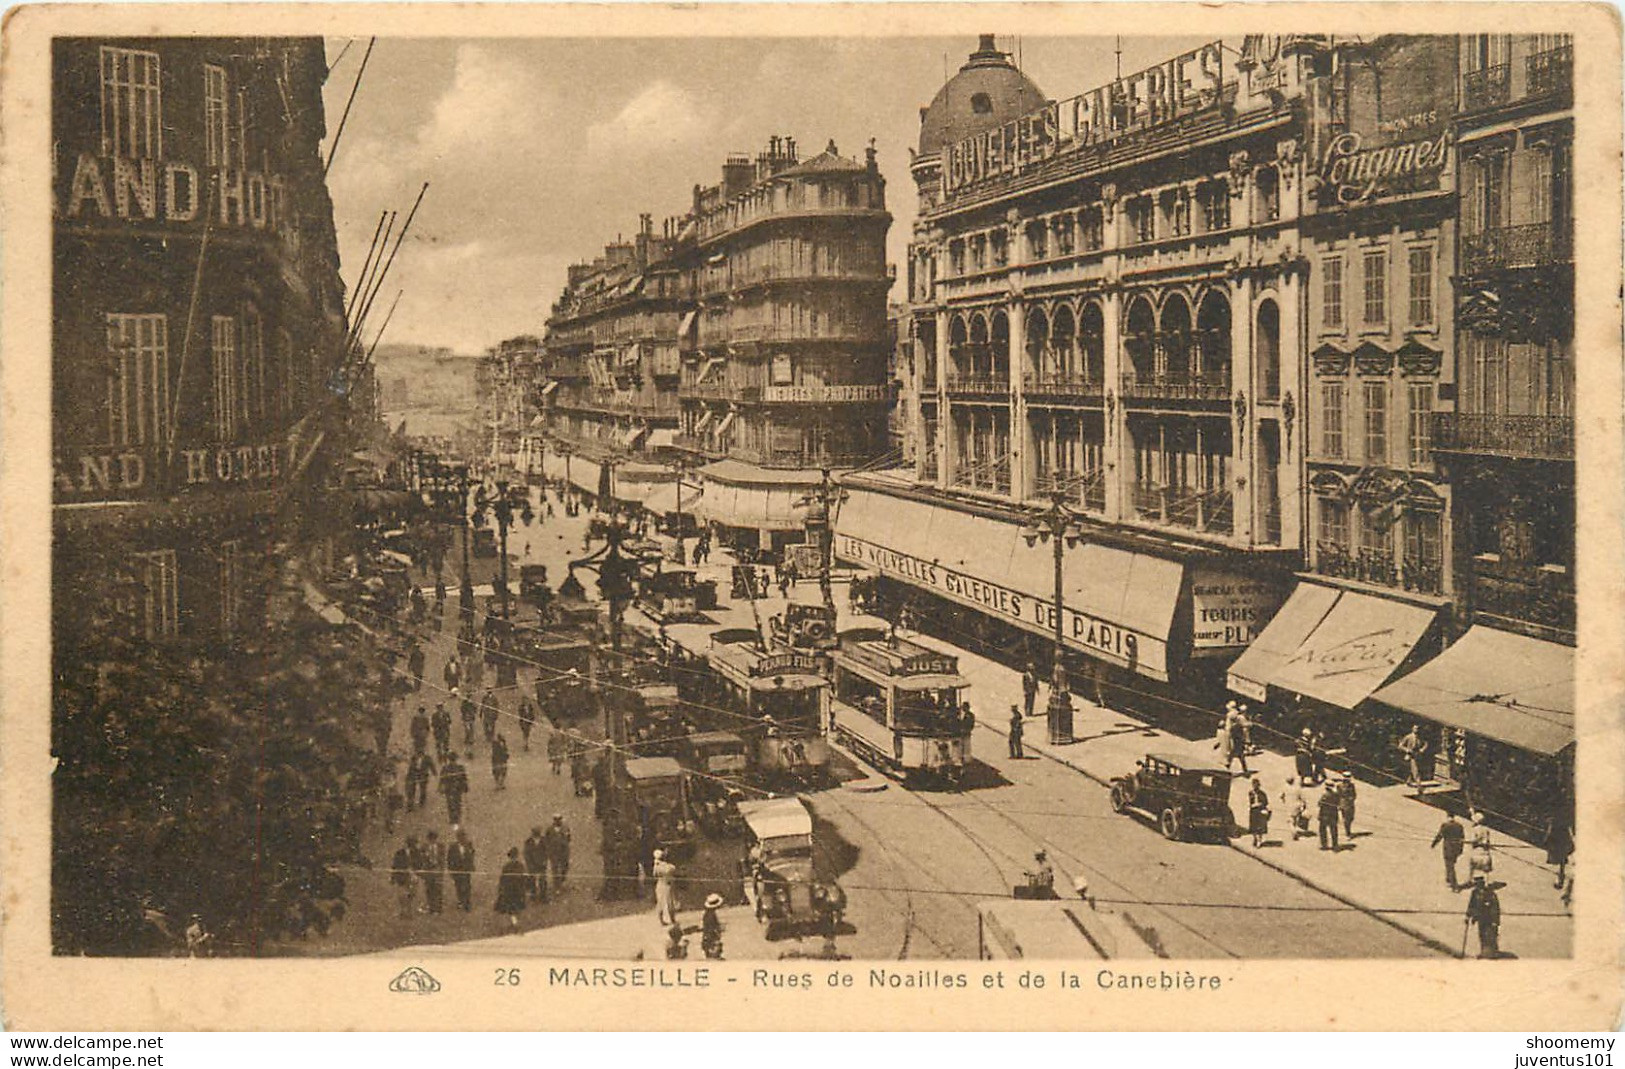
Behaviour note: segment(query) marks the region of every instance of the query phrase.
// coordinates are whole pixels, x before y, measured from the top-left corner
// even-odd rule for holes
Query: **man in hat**
[[[413,678],[413,690],[421,690],[422,682],[425,666],[426,656],[420,643],[415,638],[410,645],[408,657],[408,666]]]
[[[482,720],[484,735],[488,743],[493,742],[501,712],[500,705],[493,689],[487,687],[482,702]]]
[[[1406,763],[1406,785],[1421,788],[1421,777],[1419,763],[1423,745],[1419,737],[1417,725],[1413,723],[1408,733],[1402,737],[1397,746]]]
[[[462,676],[461,665],[455,653],[445,663],[443,671],[443,679],[446,689],[453,694],[457,693]]]
[[[1461,889],[1457,874],[1457,863],[1464,850],[1465,840],[1465,830],[1455,814],[1449,811],[1432,840],[1431,847],[1442,847],[1446,881],[1452,892]]]
[[[459,908],[465,912],[470,912],[472,899],[471,892],[472,876],[475,866],[475,849],[466,831],[459,829],[455,841],[447,851],[446,865],[452,880]]]
[[[676,866],[666,859],[666,851],[656,848],[653,853],[651,873],[655,881],[655,895],[657,910],[657,918],[661,924],[669,926],[677,924],[677,906],[675,895]]]
[[[537,720],[537,712],[535,704],[528,698],[521,697],[518,707],[518,714],[519,724],[522,736],[522,747],[525,752],[529,752],[529,741]]]
[[[427,833],[426,840],[419,859],[419,867],[425,891],[427,912],[431,914],[439,914],[443,912],[443,886],[446,864],[446,856],[445,847],[439,841],[437,832],[431,830]]]
[[[1484,874],[1474,874],[1473,887],[1467,904],[1465,916],[1467,926],[1477,924],[1480,944],[1479,959],[1494,959],[1500,956],[1498,937],[1501,909],[1497,893],[1487,882]]]
[[[409,762],[406,777],[406,807],[409,811],[426,805],[428,779],[437,771],[434,762],[425,751],[420,750],[413,755]]]
[[[431,727],[425,707],[420,705],[411,720],[409,729],[414,753],[426,751]]]
[[[1036,668],[1033,662],[1029,660],[1026,665],[1022,675],[1022,684],[1025,716],[1030,717],[1034,715],[1035,704],[1040,682]]]
[[[701,925],[702,941],[702,950],[706,958],[712,960],[721,960],[723,951],[722,938],[722,925],[717,911],[724,905],[724,899],[720,894],[713,892],[705,899]]]
[[[455,827],[461,823],[464,796],[469,788],[467,773],[454,752],[448,758],[440,773],[439,788],[445,798],[449,822]]]
[[[1010,709],[1010,714],[1008,740],[1009,757],[1015,759],[1024,759],[1023,737],[1024,727],[1022,715],[1016,704],[1011,704]]]
[[[437,707],[430,719],[431,731],[435,742],[437,758],[443,762],[450,752],[452,723],[451,715],[443,702],[437,703]]]
[[[526,903],[528,876],[518,848],[514,847],[508,851],[507,858],[499,877],[498,892],[494,908],[498,912],[508,915],[510,929],[518,929],[518,916],[525,909]]]
[[[1325,783],[1319,794],[1317,805],[1317,826],[1321,850],[1339,850],[1339,834],[1338,830],[1339,810],[1339,791],[1335,782]]]
[[[1309,784],[1313,770],[1313,730],[1305,725],[1295,743],[1294,757],[1296,778],[1298,782],[1305,785]]]
[[[1054,889],[1054,869],[1047,857],[1047,851],[1039,850],[1034,854],[1036,866],[1035,870],[1029,874],[1030,883],[1033,888],[1035,897],[1051,899],[1056,897]]]
[[[529,898],[533,901],[547,901],[548,897],[546,846],[543,830],[537,825],[525,841],[522,848],[523,859],[530,879]]]
[[[1335,780],[1338,790],[1339,813],[1342,819],[1344,835],[1352,841],[1353,835],[1352,827],[1356,810],[1356,785],[1351,775],[1344,771]]]
[[[402,918],[409,918],[415,914],[416,876],[414,869],[414,859],[418,849],[415,836],[409,836],[401,847],[397,850],[392,859],[390,879],[398,894],[398,915]]]
[[[544,834],[544,855],[551,872],[555,888],[562,887],[569,871],[572,836],[562,813],[554,813],[551,824]]]

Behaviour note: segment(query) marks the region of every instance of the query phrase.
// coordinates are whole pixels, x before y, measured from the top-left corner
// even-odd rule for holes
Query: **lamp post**
[[[831,613],[835,613],[831,584],[831,575],[833,552],[833,523],[836,507],[847,496],[846,491],[832,481],[830,468],[824,467],[821,472],[821,481],[818,487],[810,491],[798,503],[807,505],[808,510],[805,526],[819,554],[819,582],[823,604]]]
[[[459,597],[460,612],[466,617],[472,617],[475,607],[475,598],[471,574],[470,540],[471,520],[469,504],[469,483],[467,463],[454,468],[455,502],[462,533],[462,564]]]
[[[676,558],[675,563],[681,566],[686,564],[686,558],[682,502],[682,494],[687,466],[683,458],[676,458],[669,463],[669,467],[676,473],[676,484],[675,508],[676,516]]]
[[[482,515],[487,506],[491,508],[497,521],[499,533],[499,578],[498,593],[501,617],[509,617],[509,577],[507,547],[508,532],[513,518],[513,503],[510,494],[510,483],[505,480],[497,480],[495,497],[488,495],[483,485],[476,491],[475,512]]]
[[[1053,544],[1054,576],[1054,596],[1053,607],[1054,643],[1051,691],[1046,709],[1048,741],[1053,745],[1073,742],[1073,712],[1064,661],[1063,561],[1065,548],[1075,547],[1082,537],[1077,513],[1068,506],[1065,492],[1058,489],[1050,492],[1050,507],[1032,513],[1021,535],[1030,549],[1040,541]]]

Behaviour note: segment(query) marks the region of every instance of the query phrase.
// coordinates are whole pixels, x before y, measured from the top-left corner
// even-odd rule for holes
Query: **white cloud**
[[[462,149],[477,145],[488,147],[498,145],[511,149],[514,142],[535,130],[535,115],[544,109],[543,93],[530,67],[476,44],[464,44],[457,49],[452,83],[435,104],[428,122],[418,132],[414,150],[419,162],[443,160]]]
[[[642,89],[612,118],[589,127],[586,136],[587,157],[595,161],[608,161],[620,157],[652,155],[686,148],[705,131],[707,124],[696,99],[690,92],[665,80],[659,80]]]

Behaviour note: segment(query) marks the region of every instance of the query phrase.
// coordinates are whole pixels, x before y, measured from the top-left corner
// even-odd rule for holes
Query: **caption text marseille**
[[[765,968],[754,968],[749,975],[752,987],[792,990],[869,988],[874,989],[1013,989],[1028,990],[1097,988],[1102,990],[1177,991],[1217,991],[1222,987],[1222,977],[1172,969],[1126,971],[1103,968],[1091,972],[1024,970],[1008,973],[1003,969],[980,973],[932,968],[913,970],[870,968],[866,970],[836,969],[826,973]],[[580,987],[705,988],[715,986],[718,979],[709,968],[657,967],[557,967],[548,969],[548,986]]]

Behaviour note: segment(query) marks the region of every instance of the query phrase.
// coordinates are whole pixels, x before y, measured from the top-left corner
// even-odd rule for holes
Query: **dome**
[[[996,49],[993,34],[982,34],[978,48],[961,68],[939,91],[928,108],[922,110],[919,152],[922,156],[936,154],[945,146],[1012,121],[1043,106],[1048,100],[1038,86],[1011,62],[1009,54]]]

